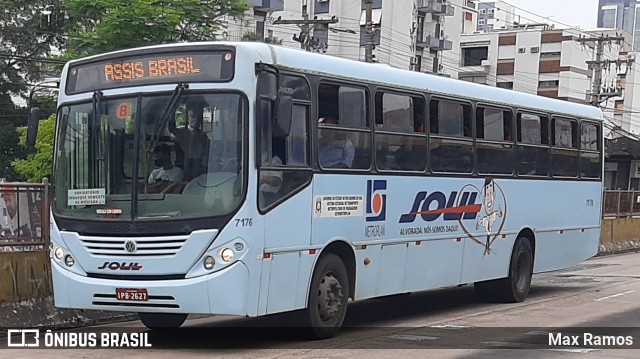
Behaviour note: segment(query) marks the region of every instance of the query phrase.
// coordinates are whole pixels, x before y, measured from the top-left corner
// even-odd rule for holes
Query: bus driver
[[[354,146],[350,139],[346,138],[345,134],[332,129],[320,131],[319,146],[319,151],[318,156],[321,167],[326,168],[351,168],[354,159],[355,151]],[[334,126],[338,124],[337,118],[328,116],[320,119],[320,125],[325,126]]]
[[[154,148],[152,157],[155,165],[157,168],[152,171],[148,179],[149,185],[146,190],[147,193],[158,193],[168,188],[171,183],[180,182],[183,180],[183,171],[178,167],[173,165],[171,158],[171,149],[169,145],[165,144],[160,144]]]

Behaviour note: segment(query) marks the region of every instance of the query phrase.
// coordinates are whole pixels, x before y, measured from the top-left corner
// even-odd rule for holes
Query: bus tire
[[[524,301],[529,293],[533,270],[533,252],[531,244],[527,238],[523,237],[519,237],[514,246],[511,257],[508,277],[495,280],[474,283],[474,289],[477,297],[482,300],[496,302],[509,302],[514,303]]]
[[[332,253],[328,253],[321,256],[314,270],[308,298],[308,305],[304,315],[308,330],[308,333],[312,339],[324,339],[332,337],[338,332],[341,327],[345,317],[348,301],[348,293],[349,289],[348,274],[345,266],[340,257]]]
[[[139,312],[138,315],[143,324],[148,328],[154,330],[171,329],[178,328],[184,323],[187,318],[188,314],[162,313],[147,313]]]

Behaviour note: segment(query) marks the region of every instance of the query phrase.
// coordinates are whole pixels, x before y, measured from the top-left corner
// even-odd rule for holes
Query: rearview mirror
[[[259,73],[257,87],[258,85],[258,97],[261,99],[266,99],[271,101],[275,101],[278,96],[278,81],[277,76],[274,72],[263,71]]]
[[[273,129],[274,133],[274,137],[278,137],[283,138],[288,136],[290,132],[292,119],[293,105],[293,100],[291,96],[284,96],[280,95],[278,102],[278,107],[276,115],[274,118]]]
[[[30,114],[28,120],[26,143],[27,147],[32,147],[35,145],[39,126],[40,118],[39,108],[35,107],[30,110]]]

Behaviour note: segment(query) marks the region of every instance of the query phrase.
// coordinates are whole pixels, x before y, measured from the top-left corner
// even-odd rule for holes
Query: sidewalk
[[[608,243],[603,243],[599,245],[597,256],[601,256],[617,254],[636,251],[640,251],[640,241],[636,240],[627,240],[627,241]]]
[[[133,313],[106,312],[89,310],[59,309],[53,306],[53,297],[44,298],[32,299],[16,303],[4,303],[0,304],[0,334],[1,337],[7,329],[18,329],[22,328],[33,329],[38,328],[55,329],[81,327],[88,326],[133,320],[138,320],[137,314]]]

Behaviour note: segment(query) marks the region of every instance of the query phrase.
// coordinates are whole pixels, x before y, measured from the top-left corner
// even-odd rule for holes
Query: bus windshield
[[[93,101],[61,106],[58,115],[58,139],[56,143],[53,178],[53,209],[55,214],[67,217],[107,220],[162,219],[217,216],[228,214],[238,207],[243,196],[243,127],[247,104],[245,99],[238,94],[177,92],[169,95],[145,95],[111,98],[95,95]]]

